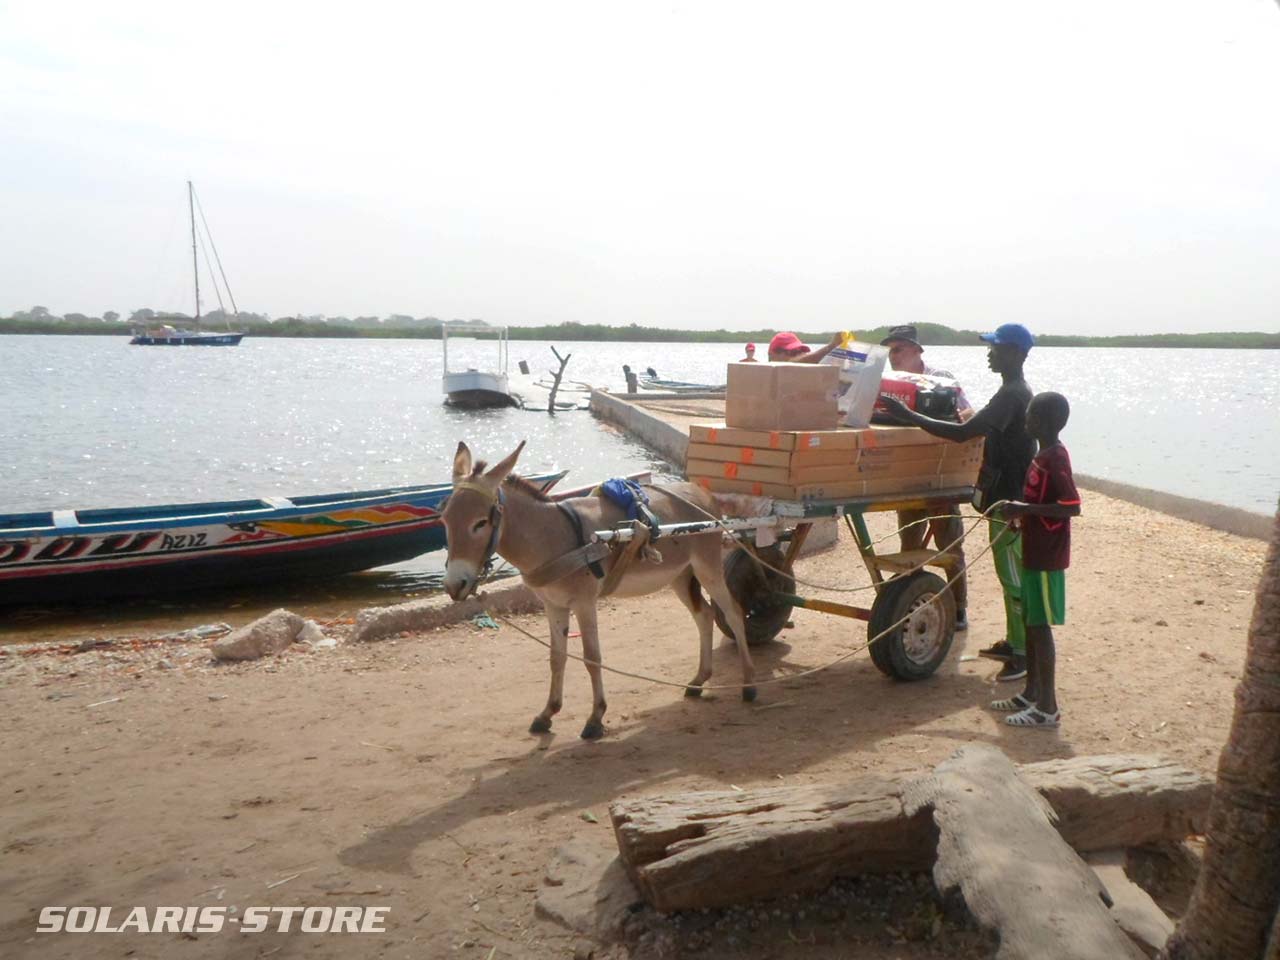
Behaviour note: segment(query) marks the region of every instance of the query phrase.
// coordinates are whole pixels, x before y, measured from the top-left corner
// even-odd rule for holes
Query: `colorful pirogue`
[[[0,515],[0,605],[96,600],[117,596],[162,594],[236,584],[341,574],[399,562],[446,546],[439,512],[452,487],[445,484],[293,497],[117,509],[62,510]],[[530,478],[546,492],[564,476],[564,472]]]

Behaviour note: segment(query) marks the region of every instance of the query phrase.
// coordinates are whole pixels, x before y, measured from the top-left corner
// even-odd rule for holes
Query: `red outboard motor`
[[[897,398],[909,408],[931,418],[958,422],[958,389],[940,384],[925,385],[911,380],[892,377],[886,377],[881,380],[880,397],[889,396]],[[878,424],[891,424],[898,423],[887,412],[882,402],[878,398],[871,421]]]

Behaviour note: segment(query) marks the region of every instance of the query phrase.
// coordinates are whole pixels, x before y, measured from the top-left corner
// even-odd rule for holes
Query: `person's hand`
[[[837,331],[833,336],[828,345],[829,350],[839,347],[843,341],[843,332]]]
[[[911,422],[913,412],[897,397],[885,395],[881,395],[880,402],[883,406],[886,414],[896,421],[905,424]]]

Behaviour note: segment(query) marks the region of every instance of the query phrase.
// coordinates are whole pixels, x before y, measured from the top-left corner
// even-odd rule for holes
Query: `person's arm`
[[[791,362],[800,363],[819,363],[832,350],[840,345],[843,339],[843,335],[837,332],[829,343],[822,347],[796,358]]]
[[[962,423],[958,423],[930,418],[910,409],[896,397],[882,396],[881,399],[888,412],[904,425],[914,425],[937,437],[956,442],[964,442],[978,436],[984,436],[996,422],[994,415],[990,417],[986,416],[994,404],[990,404],[980,412]]]
[[[1059,520],[1072,518],[1081,515],[1081,498],[1075,485],[1068,455],[1062,447],[1058,446],[1049,451],[1045,468],[1049,473],[1047,492],[1052,501],[1043,503],[1008,502],[1005,507],[1006,516],[1011,517],[1030,515]]]
[[[1032,504],[1019,501],[1009,501],[1003,507],[1005,515],[1010,518],[1026,515],[1031,515],[1045,517],[1051,519],[1067,519],[1081,515],[1081,510],[1079,502],[1069,504],[1059,503]]]

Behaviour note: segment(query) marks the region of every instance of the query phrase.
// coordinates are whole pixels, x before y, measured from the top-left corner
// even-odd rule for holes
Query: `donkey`
[[[447,534],[448,554],[444,585],[452,600],[461,601],[476,590],[485,565],[495,553],[516,567],[526,579],[545,564],[579,548],[592,531],[608,528],[627,519],[623,511],[604,497],[582,497],[564,501],[569,513],[512,472],[525,442],[487,472],[483,462],[474,463],[466,443],[459,443],[453,465],[453,490],[442,515]],[[699,696],[712,673],[713,612],[701,593],[700,584],[725,613],[736,638],[743,676],[742,699],[755,700],[754,670],[747,647],[743,610],[725,585],[719,530],[703,534],[659,541],[661,559],[635,562],[621,577],[615,591],[618,596],[641,596],[669,586],[691,613],[699,631],[700,653],[697,672],[686,688],[686,696]],[[546,584],[529,584],[544,604],[550,627],[550,690],[545,707],[531,723],[530,733],[547,733],[561,708],[570,616],[575,615],[582,635],[582,648],[593,690],[593,709],[580,735],[586,740],[602,737],[605,702],[596,609],[602,581],[585,567],[580,567]],[[652,510],[666,522],[690,522],[720,515],[708,493],[689,483],[649,486]],[[613,554],[598,561],[607,571],[616,560]],[[684,499],[703,508],[705,515]]]

